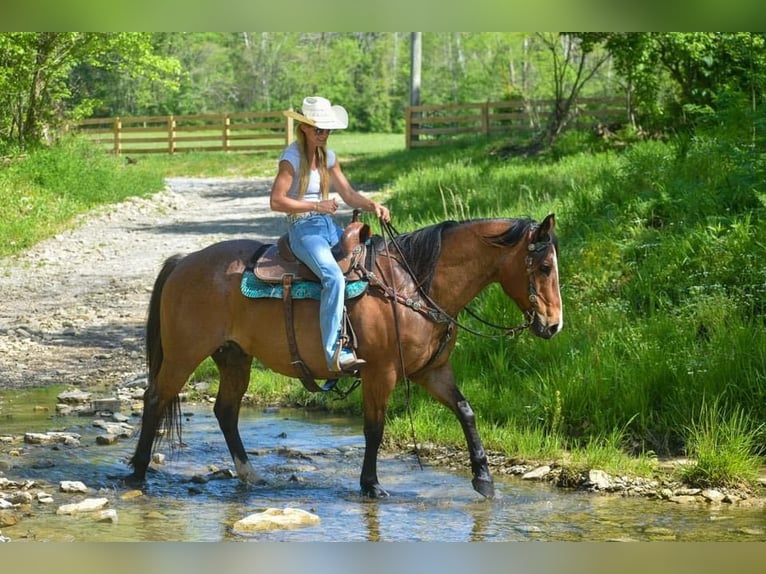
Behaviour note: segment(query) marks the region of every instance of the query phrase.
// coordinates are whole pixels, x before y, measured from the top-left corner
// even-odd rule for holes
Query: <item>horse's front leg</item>
[[[364,373],[362,386],[363,400],[365,449],[360,481],[362,495],[372,498],[381,498],[390,495],[380,485],[377,474],[377,458],[383,435],[388,400],[396,382],[396,377],[393,373],[389,376],[378,373],[373,377]]]
[[[487,457],[475,423],[475,415],[469,403],[460,392],[457,386],[451,365],[448,363],[413,379],[423,387],[438,401],[449,408],[456,414],[466,438],[473,478],[472,485],[477,492],[488,498],[493,498],[495,493],[493,480],[489,470]]]

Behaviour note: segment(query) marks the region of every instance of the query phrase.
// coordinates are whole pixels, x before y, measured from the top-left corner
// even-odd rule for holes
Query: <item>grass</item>
[[[477,141],[430,149],[405,150],[403,136],[338,133],[331,140],[351,181],[360,188],[385,192],[397,229],[405,231],[447,219],[557,214],[565,327],[558,337],[546,342],[525,334],[512,340],[485,340],[462,333],[452,359],[459,386],[473,407],[484,442],[489,449],[526,459],[568,459],[574,464],[651,473],[655,456],[693,455],[699,462],[686,470],[685,480],[701,484],[751,480],[762,459],[766,419],[766,248],[764,155],[742,152],[705,137],[678,142],[639,142],[620,152],[590,147],[585,137],[574,147],[555,149],[531,158],[503,155],[498,141]],[[0,191],[5,199],[0,208],[0,255],[9,255],[72,224],[76,216],[101,203],[157,192],[167,176],[232,177],[272,177],[277,153],[233,154],[208,153],[141,156],[136,163],[91,152],[77,142],[17,160],[0,174]],[[360,392],[340,401],[306,392],[299,383],[254,366],[250,391],[261,400],[361,413]],[[413,389],[411,405],[417,440],[464,446],[464,439],[456,418],[420,389]],[[521,323],[521,313],[495,285],[480,295],[471,306],[481,315],[503,324]],[[390,401],[386,439],[398,445],[412,441],[406,389],[400,384]],[[212,364],[206,364],[194,376],[214,383]]]
[[[689,484],[703,488],[719,486],[738,486],[752,483],[759,475],[759,460],[751,455],[763,437],[764,424],[755,425],[742,406],[735,406],[730,412],[716,399],[710,402],[703,402],[698,416],[687,428],[688,439],[687,444],[688,453],[693,463],[684,465],[679,472],[682,479]]]

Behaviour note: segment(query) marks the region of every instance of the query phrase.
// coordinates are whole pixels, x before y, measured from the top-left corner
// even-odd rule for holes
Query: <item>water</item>
[[[455,472],[428,466],[421,470],[413,454],[383,455],[379,458],[378,476],[391,497],[374,502],[360,497],[358,483],[363,453],[363,440],[360,420],[286,409],[270,412],[243,407],[240,430],[255,469],[268,480],[268,486],[244,486],[235,479],[215,479],[202,483],[192,479],[209,474],[212,468],[229,469],[233,466],[210,405],[184,405],[184,440],[187,446],[172,455],[162,446],[158,451],[169,454],[166,461],[150,474],[142,496],[124,499],[127,490],[116,479],[129,471],[126,463],[135,448],[135,437],[107,446],[96,445],[94,437],[102,431],[92,426],[92,417],[57,417],[32,407],[50,401],[52,390],[0,395],[0,436],[57,430],[80,433],[82,446],[74,448],[19,444],[0,444],[0,468],[10,480],[34,479],[46,484],[55,502],[44,506],[34,501],[31,513],[16,525],[2,528],[2,534],[14,540],[87,541],[477,541],[596,541],[619,540],[732,541],[766,541],[766,510],[707,504],[679,505],[667,502],[559,490],[546,484],[525,482],[515,477],[495,476],[497,499],[486,500],[471,489],[469,472]],[[232,532],[232,525],[239,519],[270,507],[297,507],[315,513],[322,519],[318,526],[241,535]],[[91,515],[55,515],[56,507],[87,497],[106,497],[118,516],[118,523],[97,523]],[[88,495],[58,493],[58,481],[78,479],[93,489]],[[140,418],[129,421],[138,429]]]

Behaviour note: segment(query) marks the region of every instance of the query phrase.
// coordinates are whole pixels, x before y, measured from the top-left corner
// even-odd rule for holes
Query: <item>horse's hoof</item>
[[[472,485],[475,491],[487,498],[495,498],[495,493],[494,484],[492,480],[483,479],[479,478],[474,478],[472,481]]]
[[[131,473],[123,477],[122,481],[126,486],[135,488],[143,486],[145,483],[145,479],[143,476],[139,476],[135,473]]]
[[[383,489],[380,485],[373,485],[368,487],[364,487],[362,490],[362,494],[368,498],[373,499],[377,499],[389,497],[389,493]]]

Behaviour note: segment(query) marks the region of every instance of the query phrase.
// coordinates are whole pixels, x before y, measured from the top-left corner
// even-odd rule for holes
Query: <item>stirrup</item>
[[[366,365],[366,361],[357,357],[355,351],[351,348],[345,347],[342,340],[337,343],[336,350],[333,357],[331,370],[334,372],[340,372],[352,374],[358,371],[362,366]],[[346,353],[350,354],[350,358],[341,361],[341,354]]]

